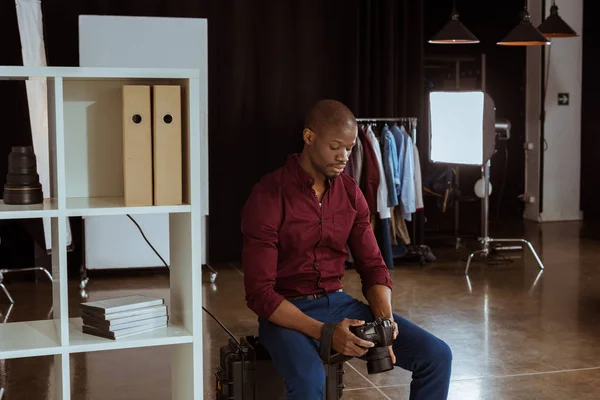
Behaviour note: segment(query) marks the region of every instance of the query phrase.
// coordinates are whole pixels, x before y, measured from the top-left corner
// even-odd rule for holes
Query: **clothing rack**
[[[412,213],[412,231],[411,244],[407,247],[408,253],[401,258],[407,258],[413,256],[417,257],[421,265],[425,265],[425,253],[429,249],[423,245],[424,221],[424,216],[423,211]],[[360,124],[376,123],[398,123],[404,126],[406,132],[411,138],[415,147],[417,144],[417,130],[418,118],[414,117],[404,117],[392,118],[388,117],[376,118],[371,117],[369,118],[356,118],[356,122]],[[417,227],[419,227],[419,234],[417,237]],[[397,259],[401,257],[393,257]]]
[[[400,118],[356,118],[357,123],[367,123],[390,122],[398,122],[403,124],[408,123],[409,125],[405,127],[410,135],[415,145],[416,145],[417,141],[416,129],[417,129],[418,118],[414,117],[404,117]]]

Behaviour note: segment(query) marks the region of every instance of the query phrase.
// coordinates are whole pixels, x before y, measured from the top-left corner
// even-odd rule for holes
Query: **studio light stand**
[[[510,243],[521,243],[527,245],[537,262],[541,270],[543,270],[544,266],[537,253],[531,243],[525,239],[521,238],[506,238],[498,239],[489,237],[489,192],[490,170],[490,159],[481,167],[482,177],[484,180],[484,196],[482,200],[482,213],[483,235],[480,239],[480,241],[482,248],[471,253],[468,258],[465,270],[465,275],[468,275],[469,269],[472,261],[474,257],[480,255],[484,256],[486,260],[490,252],[490,244],[495,243],[507,244]],[[501,246],[494,249],[500,251],[508,248]]]
[[[37,271],[43,272],[48,278],[52,283],[53,281],[52,275],[43,267],[29,267],[27,268],[5,269],[0,269],[0,287],[8,298],[10,302],[14,304],[14,300],[7,289],[3,283],[4,274],[11,273]]]
[[[481,167],[484,189],[484,195],[482,201],[482,219],[483,231],[480,239],[481,249],[472,252],[467,261],[465,272],[467,277],[472,260],[475,256],[482,255],[487,259],[491,250],[511,250],[515,248],[504,245],[513,242],[518,242],[527,245],[534,256],[541,270],[545,268],[530,242],[524,239],[497,239],[489,237],[489,199],[490,161],[495,151],[496,137],[507,140],[510,136],[510,123],[506,121],[496,121],[496,109],[493,99],[483,90],[465,91],[455,90],[453,91],[433,91],[429,93],[430,141],[429,158],[431,162],[453,165],[468,165]],[[489,247],[493,243],[500,243],[500,247],[494,248]]]

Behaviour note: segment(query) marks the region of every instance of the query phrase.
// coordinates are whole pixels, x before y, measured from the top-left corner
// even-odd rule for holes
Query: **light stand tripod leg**
[[[484,253],[486,257],[489,253],[490,243],[494,242],[498,243],[519,242],[527,245],[539,265],[540,269],[544,270],[544,266],[538,255],[531,243],[525,239],[521,238],[509,238],[495,239],[489,237],[489,190],[490,168],[490,161],[488,160],[482,167],[482,176],[484,180],[484,196],[482,200],[482,225],[483,229],[481,241],[483,242],[482,250],[474,251],[469,257],[465,271],[465,274],[468,274],[471,261],[474,256],[479,253]]]
[[[540,268],[540,269],[544,270],[545,268],[542,262],[534,248],[530,242],[524,239],[521,239],[521,242],[527,245],[530,250],[532,254],[536,260]]]
[[[41,267],[30,267],[29,268],[25,268],[5,269],[0,271],[4,274],[19,272],[39,271],[44,273],[48,278],[51,282],[53,282],[53,278],[52,276],[45,268]]]
[[[2,288],[2,289],[11,303],[12,304],[14,304],[14,301],[7,289],[3,283],[0,283],[0,288]]]
[[[482,250],[477,250],[471,253],[468,258],[465,271],[465,275],[468,275],[469,270],[471,262],[474,257],[479,254],[483,254],[485,256],[487,255],[486,252],[487,254],[486,250],[480,249]]]
[[[506,243],[510,242],[514,243],[515,242],[519,242],[525,244],[529,249],[536,260],[536,261],[541,270],[545,269],[543,264],[533,246],[528,240],[521,238],[506,238],[502,239],[490,239],[490,242]]]

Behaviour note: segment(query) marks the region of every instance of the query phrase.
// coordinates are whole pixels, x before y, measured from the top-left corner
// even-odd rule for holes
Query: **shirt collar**
[[[310,187],[314,184],[314,180],[302,167],[299,162],[300,154],[296,153],[289,156],[286,163],[286,169],[295,177],[299,184],[303,186]]]
[[[296,153],[289,156],[286,163],[286,168],[296,179],[300,185],[311,188],[315,184],[314,180],[302,167],[299,162],[300,154]],[[332,181],[331,179],[326,179],[326,185],[331,185]]]

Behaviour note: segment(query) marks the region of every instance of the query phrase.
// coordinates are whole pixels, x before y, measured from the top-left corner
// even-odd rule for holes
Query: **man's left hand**
[[[393,346],[388,346],[388,351],[391,358],[393,364],[395,365],[396,361],[395,355],[393,351]],[[394,341],[397,337],[398,333],[398,326],[396,322],[392,320],[392,322],[394,326],[394,332],[393,337]]]

